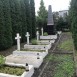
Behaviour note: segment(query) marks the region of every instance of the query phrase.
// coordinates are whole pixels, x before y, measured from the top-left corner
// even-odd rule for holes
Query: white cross
[[[20,37],[18,32],[17,35],[18,36],[14,38],[17,40],[17,50],[20,51],[20,43],[21,35]]]
[[[43,37],[43,28],[41,28],[41,31]]]
[[[36,33],[37,37],[37,42],[39,39],[39,32],[37,31]]]
[[[26,33],[27,41],[28,46],[29,44],[29,36],[30,36],[29,32]]]

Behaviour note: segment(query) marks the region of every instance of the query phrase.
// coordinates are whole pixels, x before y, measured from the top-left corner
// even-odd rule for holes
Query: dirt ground
[[[6,50],[0,51],[0,55],[7,56],[11,54],[12,54],[13,51],[17,49],[17,45],[13,46],[10,48]],[[22,42],[21,47],[23,47],[25,43],[23,43]]]

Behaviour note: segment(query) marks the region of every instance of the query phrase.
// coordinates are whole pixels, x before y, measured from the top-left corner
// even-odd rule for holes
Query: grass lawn
[[[18,67],[14,67],[3,65],[4,66],[0,66],[0,73],[10,74],[11,75],[15,75],[19,76],[22,75],[25,70],[25,68],[21,67],[22,68]]]
[[[67,51],[73,51],[73,45],[74,47],[73,43],[72,34],[69,32],[67,32],[67,36],[62,39],[64,39],[58,46],[59,49]]]
[[[46,50],[37,50],[25,49],[21,49],[21,51],[25,51],[26,52],[30,51],[35,52],[46,52]]]
[[[50,56],[46,58],[46,60],[50,60],[51,62],[55,62],[54,63],[53,67],[56,67],[54,68],[53,77],[73,77],[73,76],[75,72],[75,67],[73,59],[73,55],[64,55],[56,54],[52,54],[54,55],[50,55]]]
[[[73,58],[71,55],[57,55],[54,59],[54,61],[57,61],[58,63],[56,67],[55,68],[55,72],[54,77],[73,77],[73,76],[75,72],[75,70]]]
[[[65,50],[68,51],[73,51],[73,40],[71,39],[67,39],[69,40],[66,40],[60,44],[58,45],[59,49]]]

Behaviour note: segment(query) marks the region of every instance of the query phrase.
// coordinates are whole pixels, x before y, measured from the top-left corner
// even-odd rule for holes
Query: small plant
[[[46,32],[44,32],[44,36],[48,36],[48,33]]]
[[[37,45],[37,40],[36,39],[32,39],[31,41],[32,45]]]
[[[0,66],[2,66],[5,62],[4,56],[0,55]]]

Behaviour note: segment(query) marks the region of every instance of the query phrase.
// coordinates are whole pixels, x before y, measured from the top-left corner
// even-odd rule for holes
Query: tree
[[[22,30],[22,42],[25,42],[26,38],[25,39],[25,35],[27,31],[27,27],[26,23],[27,25],[26,16],[26,10],[24,0],[20,0],[21,8],[21,18]]]
[[[18,0],[8,0],[10,1],[10,5],[11,17],[12,29],[13,30],[12,34],[13,40],[13,44],[16,44],[15,37],[17,33],[20,33],[21,37],[22,35],[22,27],[21,20],[21,16],[20,12],[21,14],[20,9],[20,1]]]
[[[63,30],[65,25],[64,21],[62,17],[58,18],[56,26],[56,28],[58,31],[62,31]]]
[[[1,15],[0,13],[1,17],[1,24],[3,25],[0,25],[1,26],[3,27],[0,27],[1,33],[0,37],[1,39],[0,38],[1,43],[0,44],[0,48],[1,50],[4,49],[8,48],[12,46],[12,31],[11,20],[10,11],[9,0],[1,0],[3,1],[0,0],[1,4],[2,2],[1,7],[1,13],[0,11]]]
[[[5,42],[5,35],[4,37],[5,33],[4,35],[5,30],[4,23],[4,18],[3,14],[4,16],[3,9],[3,2],[0,0],[0,50],[4,49],[5,47],[6,40]]]
[[[30,0],[30,6],[31,16],[32,28],[32,38],[35,38],[36,34],[36,24],[35,11],[35,5],[34,0]]]
[[[30,39],[32,36],[32,26],[31,17],[30,4],[30,0],[24,0],[26,12],[26,19],[27,31],[28,32],[30,33]]]
[[[6,44],[5,46],[8,48],[11,46],[12,46],[12,41],[13,43],[12,38],[12,27],[11,20],[10,9],[9,0],[3,0],[4,9],[3,7],[4,13],[4,21],[5,25],[4,23],[5,28],[5,32]]]
[[[40,25],[39,24],[40,28],[43,27],[45,27],[47,23],[47,10],[45,8],[43,0],[41,0],[40,4],[40,8],[39,9],[37,18],[38,22],[41,22],[39,23]]]
[[[77,50],[77,0],[72,0],[70,6],[69,14],[71,25],[72,37],[73,35],[75,49]]]

